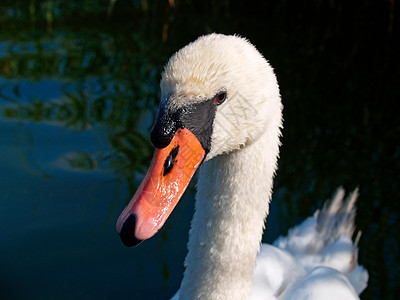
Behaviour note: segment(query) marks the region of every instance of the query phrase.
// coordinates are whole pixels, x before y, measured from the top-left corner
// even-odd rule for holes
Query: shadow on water
[[[158,84],[163,65],[172,53],[199,35],[211,32],[238,33],[249,38],[275,67],[282,93],[285,120],[275,192],[264,240],[270,242],[310,214],[341,184],[349,190],[361,186],[356,227],[363,232],[360,244],[359,261],[369,270],[370,280],[362,299],[395,299],[400,290],[399,229],[399,119],[393,105],[396,85],[400,77],[394,41],[398,36],[398,9],[393,2],[366,1],[352,5],[345,1],[316,1],[289,5],[284,1],[250,5],[237,1],[194,3],[168,0],[164,3],[116,1],[3,1],[0,5],[0,147],[2,171],[0,215],[5,231],[1,233],[2,246],[0,296],[23,298],[28,293],[39,298],[121,298],[130,294],[133,298],[168,298],[177,289],[182,276],[188,229],[193,209],[193,188],[186,195],[160,234],[135,249],[123,249],[114,228],[114,223],[124,205],[134,193],[147,167],[152,154],[149,133],[157,107],[159,93]]]

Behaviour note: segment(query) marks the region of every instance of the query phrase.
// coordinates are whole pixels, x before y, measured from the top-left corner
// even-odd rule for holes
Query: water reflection
[[[377,45],[370,43],[359,24],[346,19],[343,10],[326,7],[317,0],[313,7],[319,26],[310,25],[309,10],[300,5],[290,13],[284,3],[276,4],[268,18],[236,3],[231,4],[241,12],[220,13],[229,5],[193,7],[179,3],[173,7],[168,3],[153,5],[143,0],[128,20],[117,0],[111,19],[120,17],[122,21],[107,23],[101,18],[86,26],[74,25],[74,18],[93,16],[109,7],[95,1],[62,5],[57,1],[31,1],[27,11],[25,1],[17,1],[15,5],[0,13],[0,23],[6,30],[0,30],[0,146],[2,173],[1,187],[3,201],[0,206],[1,219],[8,231],[2,232],[1,239],[7,247],[2,248],[0,295],[23,298],[25,292],[45,298],[114,298],[131,297],[165,298],[173,294],[181,280],[187,235],[193,207],[192,194],[186,195],[161,233],[137,249],[124,249],[114,229],[114,222],[125,203],[133,194],[153,153],[148,134],[156,111],[160,73],[168,55],[197,36],[210,31],[237,32],[249,37],[276,68],[285,107],[285,124],[274,198],[265,239],[269,241],[314,211],[341,184],[350,190],[359,184],[361,193],[356,224],[363,232],[360,244],[360,261],[370,271],[370,285],[363,295],[365,299],[395,299],[400,278],[399,237],[399,147],[394,138],[399,135],[398,117],[392,107],[395,67],[389,63],[394,52],[391,47],[391,37],[385,28],[367,26],[368,34],[378,38]],[[358,7],[345,6],[360,20],[360,15],[375,16],[366,4]],[[31,26],[15,29],[15,15]],[[210,14],[206,21],[200,12],[205,10]],[[340,22],[329,22],[338,16],[346,20]],[[68,26],[54,25],[61,18]],[[81,14],[76,15],[76,8],[81,5]]]
[[[157,81],[155,77],[159,75],[159,69],[143,58],[145,49],[140,50],[140,45],[136,45],[134,54],[130,53],[128,65],[126,53],[116,53],[113,36],[104,34],[99,34],[89,38],[84,34],[71,37],[72,33],[61,32],[53,35],[53,40],[39,38],[34,42],[12,43],[8,42],[8,52],[3,52],[0,68],[5,70],[3,77],[15,79],[3,82],[0,92],[3,100],[14,105],[5,105],[2,111],[3,117],[9,120],[47,124],[80,131],[90,130],[105,133],[112,149],[104,152],[65,152],[59,160],[60,165],[72,169],[88,170],[97,168],[113,170],[128,181],[131,193],[133,191],[131,170],[142,171],[152,152],[147,134],[152,123],[155,110]],[[34,82],[24,79],[16,81],[15,78],[31,78]],[[73,77],[78,81],[70,81]]]

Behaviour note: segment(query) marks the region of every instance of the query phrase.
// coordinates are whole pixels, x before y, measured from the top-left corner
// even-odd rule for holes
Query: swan
[[[367,283],[369,273],[357,263],[358,239],[353,243],[356,190],[343,202],[344,190],[339,189],[330,204],[289,232],[288,236],[279,238],[273,245],[260,244],[269,207],[279,151],[282,122],[282,105],[277,79],[271,66],[252,44],[244,37],[213,34],[200,37],[174,54],[165,66],[160,85],[161,89],[160,104],[156,120],[151,132],[151,140],[156,148],[149,169],[135,194],[118,219],[116,228],[125,246],[135,246],[154,235],[161,228],[176,205],[197,169],[199,169],[195,210],[189,234],[188,253],[184,263],[186,267],[180,289],[173,299],[357,299]]]

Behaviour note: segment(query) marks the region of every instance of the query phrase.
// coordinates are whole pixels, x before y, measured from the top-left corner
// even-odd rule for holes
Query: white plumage
[[[185,261],[186,268],[178,297],[184,299],[356,299],[366,286],[368,275],[365,269],[359,266],[357,260],[357,245],[351,239],[354,230],[355,202],[357,192],[353,193],[349,201],[343,204],[344,191],[340,188],[329,206],[290,231],[287,237],[278,239],[273,245],[260,245],[265,220],[267,216],[279,150],[282,119],[282,108],[278,84],[272,68],[257,50],[245,39],[235,36],[212,34],[200,38],[182,49],[172,56],[165,68],[161,82],[161,103],[172,110],[209,99],[222,90],[227,92],[227,99],[217,110],[213,127],[211,148],[200,170],[196,198],[196,210],[193,218],[188,245],[188,254]]]
[[[280,237],[271,245],[263,244],[257,259],[257,265],[255,270],[252,294],[252,299],[358,299],[358,295],[367,287],[368,273],[363,267],[358,265],[357,260],[358,251],[357,246],[360,234],[357,235],[356,242],[351,241],[354,230],[355,202],[358,194],[356,189],[344,203],[344,188],[339,188],[335,195],[329,203],[321,212],[316,212],[314,216],[308,218],[299,225],[291,229],[286,237]],[[270,298],[264,296],[268,294]]]

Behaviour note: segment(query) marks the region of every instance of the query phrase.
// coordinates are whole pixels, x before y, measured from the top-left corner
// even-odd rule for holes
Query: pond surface
[[[249,38],[275,68],[281,88],[285,119],[280,160],[271,210],[263,241],[270,242],[312,213],[341,185],[349,191],[360,185],[357,221],[357,229],[363,232],[360,244],[359,262],[368,269],[370,276],[369,288],[362,294],[362,299],[395,299],[399,292],[400,273],[399,194],[400,171],[399,118],[392,106],[400,76],[393,44],[397,23],[390,23],[391,7],[377,1],[355,7],[333,1],[330,7],[316,1],[310,6],[287,7],[285,3],[264,5],[255,11],[232,1],[196,6],[172,1],[156,5],[147,0],[136,6],[118,0],[111,15],[107,18],[108,1],[71,1],[68,5],[55,1],[14,1],[0,5],[0,222],[1,226],[0,295],[1,299],[167,299],[178,290],[184,268],[183,263],[194,201],[194,183],[190,187],[162,230],[153,238],[134,249],[123,246],[115,229],[115,221],[143,178],[152,154],[149,132],[157,109],[159,93],[158,85],[163,65],[171,54],[200,35],[212,32],[238,33]],[[381,17],[376,16],[375,11],[382,11]]]

